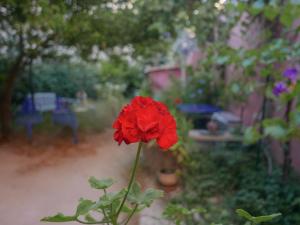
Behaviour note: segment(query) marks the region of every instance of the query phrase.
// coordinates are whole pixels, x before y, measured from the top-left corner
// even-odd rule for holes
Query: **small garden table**
[[[177,106],[179,110],[180,111],[185,114],[193,120],[194,126],[195,128],[200,129],[206,128],[206,125],[207,123],[210,119],[213,113],[219,112],[223,110],[219,107],[213,105],[205,104],[193,104],[187,103],[189,104],[184,103],[186,104],[180,104]]]
[[[201,142],[242,142],[243,140],[242,136],[234,135],[228,132],[226,132],[219,134],[212,134],[210,133],[206,130],[200,130],[194,129],[189,131],[189,137],[193,139],[194,140]]]

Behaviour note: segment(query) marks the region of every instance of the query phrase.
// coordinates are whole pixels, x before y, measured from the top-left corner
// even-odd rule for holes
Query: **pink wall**
[[[295,169],[296,171],[300,173],[300,141],[296,139],[293,139],[291,143],[291,151],[292,165]],[[283,151],[281,150],[280,143],[274,141],[272,144],[272,149],[274,158],[278,163],[282,164],[283,160]],[[274,116],[281,117],[283,117],[285,109],[280,106],[282,105],[276,105],[273,107],[274,111]]]
[[[180,78],[182,74],[181,71],[180,66],[177,65],[173,66],[165,66],[153,67],[145,71],[148,76],[151,84],[151,89],[155,92],[153,93],[158,93],[168,87],[171,83],[172,79],[176,79]],[[202,55],[200,50],[198,49],[193,50],[195,51],[190,52],[190,54],[186,57],[185,64],[186,66],[190,66],[194,68],[198,65],[199,61],[203,55]]]
[[[259,23],[254,21],[247,31],[248,35],[243,35],[241,29],[241,24],[243,20],[247,20],[246,14],[244,14],[241,20],[232,30],[229,41],[228,40],[228,45],[234,48],[238,48],[253,49],[261,43],[261,39],[260,39],[262,27]],[[246,126],[250,126],[254,124],[256,119],[259,115],[262,103],[262,94],[257,92],[251,94],[244,104],[232,104],[228,109],[240,117],[242,115],[243,122]],[[154,93],[158,93],[162,90],[169,86],[172,78],[180,78],[180,69],[177,65],[173,67],[162,67],[152,68],[145,72],[148,74],[152,89]],[[295,169],[300,173],[300,141],[295,139],[292,143],[292,148],[291,152],[292,158],[292,163]],[[197,50],[187,57],[186,65],[196,66],[199,60],[201,60],[201,52]],[[282,163],[283,156],[282,151],[277,143],[272,143],[272,149],[274,158],[278,163]],[[229,81],[240,75],[242,71],[238,71],[230,66],[227,69],[226,81]],[[295,26],[300,26],[300,20],[295,21]],[[253,79],[259,79],[259,75],[257,77]],[[300,37],[297,38],[300,40]]]
[[[234,104],[229,107],[229,110],[233,112],[235,114],[239,116],[241,115],[241,111],[244,107],[243,121],[243,125],[250,126],[254,124],[257,117],[260,112],[262,103],[262,98],[261,94],[257,93],[252,93],[249,97],[246,103],[242,105],[240,104]],[[300,141],[298,140],[293,140],[291,144],[292,145],[291,150],[291,152],[292,164],[295,170],[300,173]],[[280,147],[279,143],[274,141],[272,144],[272,150],[275,161],[279,163],[280,165],[283,161],[283,153]],[[271,106],[270,106],[274,112],[274,116],[282,117],[282,112],[279,111],[279,105]],[[267,109],[270,110],[270,108]]]
[[[154,67],[146,71],[146,73],[149,77],[149,78],[151,85],[151,89],[155,92],[153,93],[158,93],[163,90],[167,88],[171,83],[172,79],[176,79],[180,78],[181,74],[180,68],[176,66],[172,67]]]
[[[233,29],[228,43],[230,47],[237,48],[243,48],[250,49],[254,48],[259,45],[260,41],[261,26],[258,22],[254,22],[247,32],[249,34],[243,36],[241,30],[240,24],[237,24]],[[243,121],[245,125],[250,126],[255,122],[255,118],[260,111],[262,102],[262,94],[256,92],[250,95],[246,103],[242,105],[240,104],[234,104],[228,107],[229,109],[240,117],[242,108],[244,107],[244,116]],[[296,171],[300,172],[300,140],[293,140],[291,150],[292,164]],[[274,142],[272,145],[272,150],[274,158],[277,162],[281,164],[283,160],[283,153],[280,147],[279,143]],[[241,73],[241,71],[235,71],[230,66],[227,70],[227,75],[226,80],[229,81],[235,77],[236,75]],[[280,105],[273,105],[275,106],[271,106],[275,116],[282,116],[282,112],[278,109]],[[300,26],[300,20],[296,20],[294,24],[295,27]],[[240,21],[247,19],[245,14]],[[300,37],[296,37],[297,40],[300,40]],[[259,79],[258,75],[255,79]]]
[[[300,141],[298,140],[293,140],[291,144],[291,146],[292,152],[291,150],[292,165],[297,172],[300,173]],[[272,146],[273,155],[275,160],[280,164],[282,164],[283,160],[283,153],[280,147],[279,143],[274,142]]]

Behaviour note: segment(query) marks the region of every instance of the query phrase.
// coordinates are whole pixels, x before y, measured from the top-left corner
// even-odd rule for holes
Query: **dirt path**
[[[54,214],[59,211],[68,214],[73,214],[78,200],[81,197],[97,199],[97,191],[91,189],[87,182],[89,176],[94,176],[99,178],[112,177],[119,182],[112,188],[115,189],[125,185],[131,163],[134,157],[135,151],[131,151],[127,148],[135,148],[135,146],[130,146],[123,145],[118,148],[116,143],[112,141],[112,132],[108,131],[100,135],[94,135],[83,138],[78,145],[69,144],[69,138],[53,139],[36,137],[34,143],[29,144],[24,140],[17,140],[12,143],[0,145],[0,177],[1,181],[0,190],[0,225],[35,225],[46,224],[38,221],[43,217]],[[67,224],[77,224],[75,223],[64,223]]]

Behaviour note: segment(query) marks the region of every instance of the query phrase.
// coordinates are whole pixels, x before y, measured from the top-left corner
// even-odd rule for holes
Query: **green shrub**
[[[174,202],[183,204],[189,209],[196,208],[200,206],[208,210],[203,216],[203,224],[217,223],[228,224],[240,224],[241,220],[233,216],[235,208],[242,208],[254,215],[265,215],[280,212],[284,216],[272,222],[273,225],[291,225],[300,224],[300,216],[298,212],[300,211],[300,183],[296,176],[287,183],[282,183],[280,168],[276,167],[274,169],[272,175],[268,175],[264,164],[256,163],[256,155],[254,149],[244,148],[237,145],[236,147],[232,146],[230,148],[224,147],[218,147],[207,149],[199,149],[199,146],[189,153],[193,161],[187,168],[183,177],[184,189],[182,195],[178,198],[173,199]],[[200,224],[195,222],[188,224]]]
[[[142,68],[139,64],[134,64],[130,63],[125,59],[121,57],[116,55],[112,55],[108,60],[101,63],[100,68],[99,82],[102,84],[110,83],[116,85],[120,85],[124,86],[122,92],[123,95],[128,98],[133,97],[140,88],[141,88],[144,77],[144,74]]]
[[[75,64],[60,62],[51,61],[46,63],[34,65],[32,67],[32,72],[26,71],[25,73],[18,82],[14,94],[14,102],[19,104],[23,100],[26,95],[32,91],[35,92],[55,92],[58,96],[65,97],[76,98],[76,93],[81,90],[83,90],[87,93],[88,97],[95,98],[97,97],[95,86],[97,82],[97,71],[95,67],[91,65],[83,63],[79,63]]]
[[[81,112],[77,112],[77,114],[79,125],[79,131],[87,133],[92,132],[101,132],[105,130],[107,128],[111,128],[114,120],[116,117],[123,102],[123,100],[111,97],[110,99],[103,100],[99,100],[95,102],[92,103],[92,107],[87,110],[88,111]]]

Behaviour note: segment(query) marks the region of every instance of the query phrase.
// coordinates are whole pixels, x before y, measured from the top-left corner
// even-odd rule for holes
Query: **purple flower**
[[[298,70],[295,68],[289,68],[285,70],[283,74],[283,76],[289,79],[290,81],[295,82],[297,80]]]
[[[273,94],[278,97],[280,95],[283,93],[285,93],[289,90],[288,89],[287,85],[283,82],[277,82],[274,87],[273,90]]]

